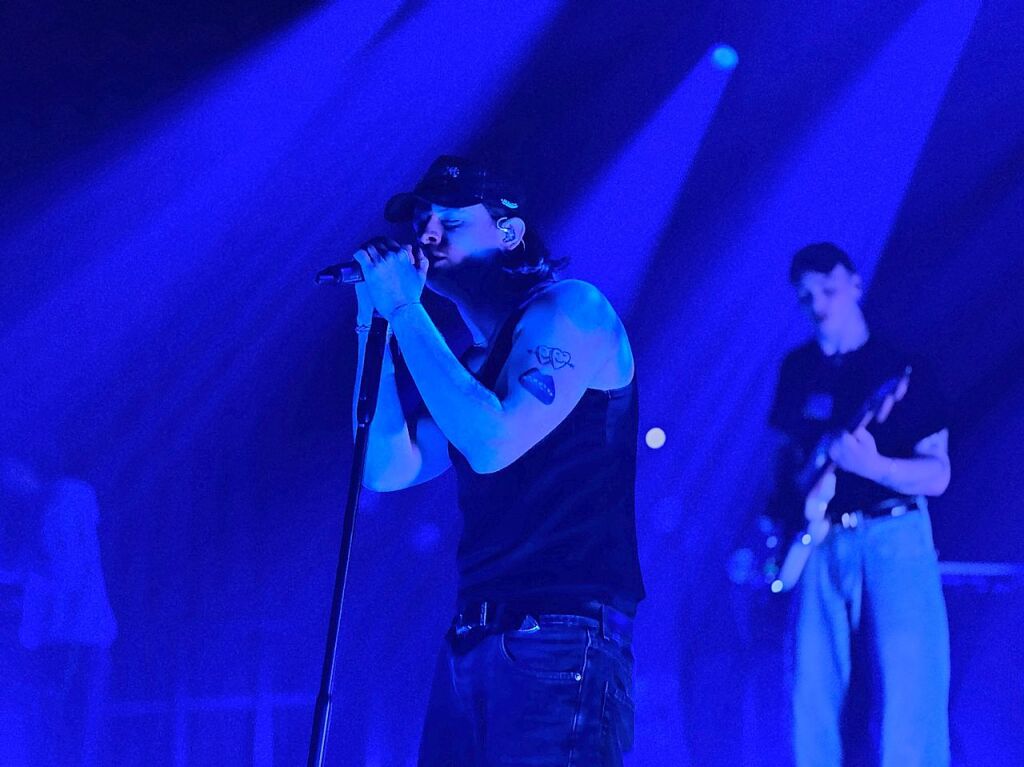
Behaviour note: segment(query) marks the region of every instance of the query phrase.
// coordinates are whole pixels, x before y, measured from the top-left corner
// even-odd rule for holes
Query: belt
[[[873,505],[861,509],[857,509],[830,516],[831,521],[836,524],[848,529],[855,528],[862,520],[889,517],[898,517],[910,512],[922,510],[925,506],[916,498],[899,497],[887,499]]]
[[[552,615],[579,617],[595,621],[604,636],[615,635],[627,641],[632,639],[633,618],[615,608],[597,601],[577,602],[529,602],[525,603],[511,602],[479,601],[460,605],[452,625],[453,632],[459,636],[478,629],[484,629],[484,633],[498,633],[519,628],[527,616],[537,617]]]

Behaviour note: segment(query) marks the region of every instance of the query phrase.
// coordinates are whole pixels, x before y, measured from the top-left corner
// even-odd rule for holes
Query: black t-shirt
[[[826,356],[814,340],[792,350],[783,362],[769,419],[770,426],[787,436],[787,446],[780,461],[773,514],[781,517],[802,514],[802,501],[792,489],[793,471],[806,460],[817,443],[825,434],[847,428],[867,400],[887,379],[898,376],[910,365],[912,370],[906,396],[896,403],[886,423],[868,426],[882,455],[895,458],[911,458],[918,441],[948,427],[946,409],[925,362],[899,352],[883,340],[872,336],[863,346],[851,352]],[[834,517],[848,511],[867,508],[899,494],[879,484],[842,470],[837,472],[836,496],[829,505],[829,514]]]

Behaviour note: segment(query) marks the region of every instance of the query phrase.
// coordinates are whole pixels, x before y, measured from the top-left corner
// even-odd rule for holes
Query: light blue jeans
[[[874,673],[872,689],[880,708],[879,762],[882,767],[944,767],[949,764],[948,702],[949,686],[949,629],[929,517],[925,509],[894,517],[859,519],[855,528],[834,525],[827,538],[811,555],[799,584],[794,605],[790,648],[794,754],[797,767],[840,767],[843,755],[840,720],[851,677],[851,641],[866,641]]]

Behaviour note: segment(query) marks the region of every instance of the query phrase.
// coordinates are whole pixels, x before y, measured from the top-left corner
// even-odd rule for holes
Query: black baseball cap
[[[384,213],[386,220],[397,223],[411,220],[417,203],[437,204],[447,207],[459,208],[484,203],[504,208],[510,216],[522,215],[522,195],[518,185],[504,173],[475,161],[452,155],[442,155],[435,160],[412,191],[396,194],[386,202]]]

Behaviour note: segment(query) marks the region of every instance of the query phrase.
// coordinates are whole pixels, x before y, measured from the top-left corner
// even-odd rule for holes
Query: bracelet
[[[357,323],[355,327],[355,331],[357,335],[369,335],[372,328],[372,325]],[[393,332],[389,324],[386,331],[386,343],[390,343],[393,336]]]
[[[422,305],[421,301],[417,300],[400,304],[393,308],[391,315],[388,319],[391,321],[399,311],[407,307],[415,305]]]

